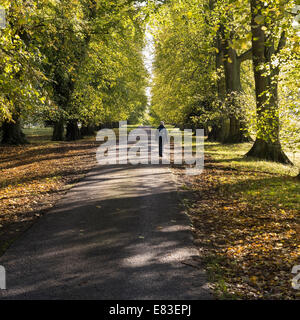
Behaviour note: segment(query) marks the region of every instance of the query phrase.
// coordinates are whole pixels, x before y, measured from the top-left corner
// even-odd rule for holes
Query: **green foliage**
[[[119,1],[89,0],[85,1],[51,0],[7,1],[1,0],[0,4],[7,10],[7,26],[0,31],[0,122],[21,118],[36,123],[41,123],[45,120],[58,121],[79,120],[84,124],[98,124],[131,118],[133,121],[142,116],[146,103],[145,88],[147,75],[143,63],[142,52],[144,37],[145,16],[136,1],[126,0]]]
[[[5,1],[1,0],[0,5],[6,9],[7,15],[7,27],[0,30],[0,122],[6,120],[11,120],[13,114],[18,115],[32,114],[35,108],[44,103],[43,90],[40,83],[46,79],[41,69],[41,65],[43,58],[40,49],[37,45],[38,40],[38,36],[35,30],[37,21],[35,13],[38,11],[37,2],[32,0],[25,3],[20,0],[12,1]]]
[[[73,114],[76,109],[76,118],[81,120],[84,123],[94,123],[94,124],[115,122],[132,118],[133,121],[143,114],[147,102],[145,94],[146,80],[147,75],[143,62],[142,51],[144,44],[144,30],[138,25],[136,14],[134,11],[131,15],[132,20],[125,20],[124,25],[120,27],[119,33],[115,32],[105,38],[100,35],[94,35],[90,44],[85,62],[79,72],[71,107]]]
[[[258,0],[246,1],[232,0],[199,1],[187,0],[185,1],[169,1],[156,12],[152,20],[152,28],[155,40],[155,58],[152,97],[151,115],[156,121],[161,119],[181,127],[203,127],[208,128],[217,127],[219,131],[228,123],[228,131],[235,124],[232,117],[240,122],[240,129],[253,139],[257,137],[269,143],[277,144],[280,138],[282,145],[295,153],[299,147],[299,26],[299,9],[296,5],[296,1],[287,1],[276,0],[267,2]],[[260,45],[264,56],[261,62],[251,55],[253,43],[256,45],[257,40],[251,27],[254,22],[261,29],[264,39]],[[254,73],[261,75],[263,84],[261,88],[254,82]]]
[[[204,113],[206,118],[212,115],[211,109],[206,113],[204,112],[209,103],[215,99],[215,83],[213,75],[214,71],[214,62],[212,42],[213,40],[209,28],[206,23],[205,2],[193,1],[188,1],[179,3],[175,1],[170,1],[168,6],[162,7],[153,19],[152,28],[155,43],[154,84],[152,91],[153,92],[151,114],[156,119],[163,119],[168,122],[182,126],[188,122],[195,125],[195,122],[201,122],[206,120],[194,117]]]

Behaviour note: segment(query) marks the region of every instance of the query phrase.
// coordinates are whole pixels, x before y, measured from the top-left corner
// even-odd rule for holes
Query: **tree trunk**
[[[231,116],[233,117],[230,117],[229,131],[228,134],[224,140],[223,143],[237,143],[248,142],[252,139],[246,135],[245,130],[243,126],[241,121],[235,116]]]
[[[221,126],[217,137],[217,141],[222,143],[226,143],[226,141],[228,137],[230,129],[230,119],[226,117],[224,117],[221,121]]]
[[[82,126],[80,130],[80,133],[82,137],[85,136],[93,136],[95,133],[95,127],[92,125],[85,125],[87,126]]]
[[[247,157],[253,157],[258,158],[263,160],[272,161],[278,162],[286,164],[292,164],[291,162],[282,150],[281,146],[282,145],[273,143],[269,143],[262,139],[257,138],[253,146],[247,154]]]
[[[236,109],[239,109],[240,107],[236,101],[236,95],[242,91],[240,76],[241,61],[237,55],[236,51],[230,47],[230,42],[226,41],[224,50],[225,54],[224,65],[225,75],[226,91],[228,98],[228,110],[230,115],[229,118],[230,122],[228,135],[223,142],[226,143],[239,143],[249,141],[249,139],[246,135],[245,130],[244,131],[241,119],[236,115]]]
[[[279,72],[279,68],[273,68],[271,62],[272,56],[275,52],[274,44],[269,35],[268,40],[263,29],[263,24],[259,24],[255,21],[256,16],[261,14],[261,1],[255,0],[251,0],[251,5],[252,21],[251,25],[252,33],[252,49],[253,65],[255,81],[256,101],[257,123],[257,135],[256,140],[253,146],[246,156],[256,157],[256,158],[278,162],[286,164],[291,164],[291,162],[282,150],[279,138],[279,129],[278,90],[278,82],[277,77]],[[270,68],[270,74],[265,74],[261,67],[266,63]],[[280,40],[277,50],[279,50],[282,43]]]
[[[204,132],[204,136],[208,136],[209,132],[208,126],[206,124],[204,125],[203,126]]]
[[[220,129],[217,125],[213,124],[215,125],[212,125],[212,127],[208,134],[208,136],[207,140],[213,142],[213,141],[217,141],[217,139]]]
[[[22,131],[20,121],[18,118],[19,117],[15,117],[13,118],[14,122],[9,122],[5,121],[2,125],[2,139],[1,143],[3,144],[12,145],[18,145],[28,143],[24,133]]]
[[[64,124],[63,120],[60,120],[54,123],[53,131],[52,140],[53,141],[63,141],[64,139]]]
[[[78,127],[78,123],[77,120],[70,120],[67,122],[66,133],[66,140],[70,141],[74,141],[80,139],[81,137],[80,131]]]
[[[213,124],[211,130],[209,131],[207,140],[213,142],[217,142],[224,143],[228,135],[229,131],[229,126],[230,124],[229,119],[225,118],[223,119],[222,119],[220,124],[219,125],[215,124]]]
[[[222,42],[222,38],[221,36],[224,26],[220,25],[216,40],[216,46],[217,50],[216,55],[216,69],[218,73],[223,75],[218,77],[217,82],[218,98],[220,102],[220,108],[222,103],[225,99],[226,93],[226,87],[225,78],[222,73],[224,66],[224,46]],[[209,141],[217,141],[222,143],[226,138],[228,134],[228,118],[224,114],[220,121],[220,125],[214,125],[208,137]]]

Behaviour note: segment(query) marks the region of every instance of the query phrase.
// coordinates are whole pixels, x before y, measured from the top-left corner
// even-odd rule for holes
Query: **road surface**
[[[36,223],[20,238],[14,243],[0,259],[0,264],[6,268],[7,282],[7,290],[0,290],[0,299],[180,299],[211,299],[204,270],[184,264],[197,256],[190,229],[190,221],[180,208],[177,187],[169,167],[165,165],[128,165],[97,166],[80,182],[64,196],[62,200]]]

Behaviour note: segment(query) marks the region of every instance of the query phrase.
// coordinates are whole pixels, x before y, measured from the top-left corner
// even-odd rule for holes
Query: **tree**
[[[28,115],[32,113],[35,108],[43,104],[45,100],[43,96],[44,91],[40,84],[44,81],[45,77],[41,69],[41,62],[42,58],[40,50],[36,45],[38,40],[38,35],[35,28],[36,22],[36,18],[37,2],[32,0],[24,2],[24,1],[17,0],[13,2],[3,1],[3,5],[7,13],[7,27],[0,31],[0,68],[1,72],[0,83],[0,122],[2,122],[2,144],[21,144],[27,142],[21,128],[21,121]]]
[[[267,3],[260,0],[251,0],[251,11],[252,49],[256,96],[257,116],[257,136],[254,145],[247,154],[247,156],[289,164],[292,163],[285,154],[282,149],[279,136],[280,128],[278,97],[278,79],[280,68],[280,64],[276,59],[285,45],[287,34],[287,26],[290,22],[285,13],[287,9],[284,1],[272,1]]]
[[[13,2],[3,0],[7,15],[7,27],[0,31],[0,68],[1,72],[0,83],[0,122],[3,132],[2,143],[17,144],[27,142],[20,128],[24,120],[38,122],[49,121],[54,124],[53,140],[64,140],[64,126],[66,125],[66,139],[73,140],[80,138],[79,121],[85,126],[96,125],[102,121],[109,122],[116,121],[117,116],[136,118],[134,114],[141,115],[146,104],[144,89],[147,75],[143,66],[142,57],[144,18],[139,7],[135,5],[140,1],[126,0],[117,1],[91,0],[60,0],[56,1],[48,0],[39,1],[35,0],[17,0]],[[90,89],[85,99],[86,88]],[[98,67],[94,73],[94,62]],[[92,76],[84,75],[83,70]]]
[[[223,110],[224,112],[221,117],[219,124],[214,125],[213,129],[208,139],[215,140],[225,143],[235,143],[249,141],[249,136],[246,131],[246,128],[244,124],[245,120],[241,112],[241,107],[237,98],[243,91],[241,84],[241,64],[245,61],[251,59],[251,48],[249,48],[249,40],[247,27],[248,21],[248,8],[247,3],[239,1],[219,1],[209,0],[209,8],[207,21],[211,26],[211,31],[214,35],[215,39],[215,51],[216,70],[218,77],[217,84],[220,109],[224,103]]]
[[[132,7],[130,11],[128,7],[126,15],[122,14],[123,20],[118,21],[118,27],[105,36],[101,34],[96,33],[92,35],[87,53],[86,58],[78,74],[74,92],[68,112],[78,119],[86,127],[91,127],[101,125],[110,125],[121,120],[129,120],[130,118],[136,120],[143,115],[147,102],[145,91],[147,74],[143,62],[142,51],[144,44],[144,27],[145,25],[139,16],[139,10]]]
[[[64,1],[55,10],[54,19],[58,19],[55,23],[54,36],[55,42],[51,51],[47,47],[45,53],[51,60],[54,99],[58,107],[57,119],[53,136],[53,140],[61,140],[63,136],[62,132],[64,122],[67,122],[66,139],[75,140],[81,136],[78,127],[78,120],[85,125],[96,125],[102,118],[106,122],[113,122],[113,114],[121,114],[116,112],[125,103],[124,99],[128,99],[132,91],[123,89],[131,82],[130,73],[123,73],[118,69],[119,75],[107,72],[103,73],[103,66],[109,70],[113,55],[118,62],[132,55],[136,56],[132,45],[138,44],[135,38],[136,31],[144,21],[133,22],[139,11],[134,6],[135,1],[129,0],[108,2],[90,0],[85,2],[79,1],[74,2]],[[134,64],[118,66],[123,70],[127,68],[134,68]],[[144,94],[136,96],[135,102],[143,101]],[[141,71],[143,70],[140,60],[137,64]],[[144,85],[138,81],[135,85],[141,84],[140,91]],[[103,110],[102,106],[107,107],[107,113]],[[53,39],[51,32],[48,39]],[[122,101],[117,100],[123,95]],[[129,32],[125,33],[127,27]],[[102,114],[95,114],[102,111]]]
[[[156,120],[163,119],[168,122],[175,124],[182,128],[186,126],[193,127],[201,125],[207,127],[212,121],[218,111],[213,106],[213,101],[216,100],[216,84],[213,76],[214,72],[214,50],[212,43],[214,40],[209,30],[209,26],[206,22],[205,11],[205,3],[197,1],[189,1],[185,3],[179,3],[175,1],[170,1],[159,9],[153,19],[152,26],[155,48],[154,75],[152,91],[151,114]]]

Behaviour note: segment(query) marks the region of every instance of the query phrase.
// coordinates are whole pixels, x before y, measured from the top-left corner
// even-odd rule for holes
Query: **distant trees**
[[[146,96],[143,90],[146,85],[147,72],[144,67],[141,53],[144,41],[144,18],[136,4],[139,1],[125,0],[108,2],[103,0],[63,0],[57,1],[17,0],[15,1],[2,1],[7,13],[7,25],[5,29],[0,30],[0,68],[1,72],[0,83],[0,125],[2,129],[2,143],[17,144],[26,142],[21,130],[21,121],[29,118],[40,122],[47,120],[53,123],[53,140],[64,140],[64,127],[66,127],[66,139],[73,140],[80,138],[81,133],[78,127],[80,121],[85,128],[116,121],[116,113],[122,121],[135,114],[141,115],[146,105]]]
[[[28,120],[53,123],[53,140],[76,140],[83,134],[91,134],[96,126],[109,125],[120,120],[137,121],[143,115],[147,102],[145,91],[147,84],[147,73],[143,64],[142,49],[144,45],[146,17],[150,16],[149,22],[153,32],[155,47],[154,73],[150,114],[154,120],[161,119],[181,127],[203,127],[209,139],[225,143],[232,143],[256,140],[246,156],[286,163],[291,163],[283,151],[282,145],[293,152],[299,148],[300,135],[299,114],[299,89],[297,85],[300,81],[299,40],[299,7],[296,0],[247,0],[193,0],[179,1],[171,0],[166,2],[129,0],[112,1],[98,0],[61,0],[57,1],[19,0],[14,1],[2,0],[7,13],[7,27],[0,30],[0,121],[3,143],[15,144],[27,142],[21,130],[21,121]]]

